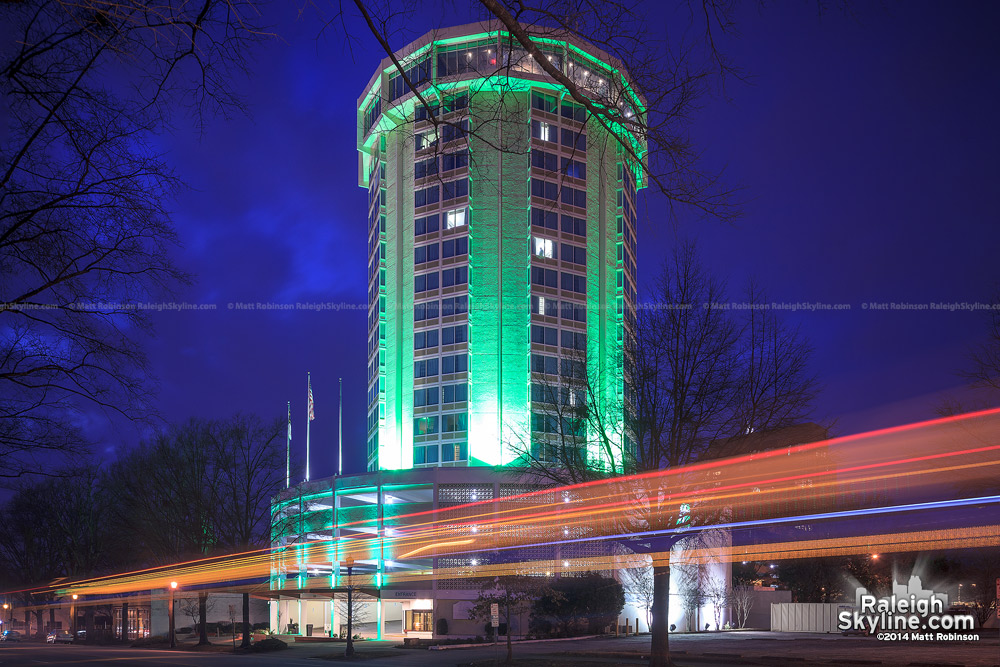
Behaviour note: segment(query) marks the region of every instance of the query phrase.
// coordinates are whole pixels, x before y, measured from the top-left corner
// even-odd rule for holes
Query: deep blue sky
[[[994,37],[1000,14],[997,3],[910,3],[858,8],[854,19],[835,12],[820,16],[813,2],[764,7],[748,2],[737,15],[740,34],[722,39],[723,48],[750,76],[746,82],[733,80],[697,114],[692,131],[710,169],[725,169],[726,182],[743,188],[745,216],[733,227],[682,214],[676,226],[659,216],[663,203],[647,193],[640,208],[639,281],[649,280],[678,237],[697,237],[708,265],[737,287],[754,274],[774,301],[849,303],[851,311],[791,315],[815,346],[814,369],[824,385],[816,417],[835,421],[840,435],[932,416],[938,393],[955,388],[967,348],[986,336],[983,314],[936,312],[865,312],[861,303],[872,301],[986,301],[1000,278],[997,271],[1000,132],[995,119],[1000,95],[1000,42]],[[181,290],[177,300],[218,304],[218,311],[157,314],[157,336],[149,345],[152,370],[161,383],[157,403],[166,420],[226,416],[238,410],[283,418],[287,399],[292,401],[295,447],[304,448],[306,372],[312,370],[317,416],[312,429],[313,477],[335,472],[337,379],[344,377],[345,472],[364,468],[366,210],[364,191],[357,187],[354,102],[383,54],[358,22],[347,25],[358,34],[349,53],[335,30],[317,39],[318,22],[279,2],[268,18],[282,38],[259,49],[251,77],[242,84],[253,117],[213,122],[200,137],[183,125],[161,142],[178,174],[192,186],[172,207],[183,246],[175,253],[178,264],[198,277],[196,285]],[[362,305],[357,311],[274,313],[230,311],[228,302],[342,302]],[[109,431],[94,423],[107,453],[134,443],[140,435],[129,425]],[[416,16],[409,37],[437,26]],[[650,22],[666,22],[651,2]],[[449,8],[449,22],[462,21]]]

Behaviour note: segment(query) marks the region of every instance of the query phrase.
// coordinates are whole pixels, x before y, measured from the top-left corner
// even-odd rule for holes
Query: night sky
[[[850,304],[850,311],[789,314],[815,346],[813,369],[823,385],[815,417],[834,422],[837,435],[933,417],[942,392],[956,391],[968,348],[986,337],[986,315],[967,312],[887,312],[862,309],[865,302],[986,302],[998,284],[1000,136],[996,121],[1000,90],[1000,42],[994,37],[1000,9],[997,3],[904,3],[857,7],[853,18],[833,10],[821,16],[813,2],[764,7],[747,2],[737,15],[740,34],[721,39],[722,48],[749,74],[747,81],[729,80],[696,117],[691,131],[709,169],[725,169],[726,183],[742,188],[745,216],[733,227],[681,212],[675,224],[659,215],[665,206],[650,192],[640,196],[639,283],[650,280],[677,239],[695,237],[710,269],[727,278],[735,293],[752,274],[774,301]],[[317,416],[312,425],[313,478],[335,472],[338,377],[343,377],[345,473],[364,469],[366,337],[366,193],[358,187],[354,104],[383,54],[360,22],[347,22],[357,37],[348,51],[339,32],[320,33],[316,15],[302,14],[291,4],[276,3],[267,18],[281,37],[259,49],[250,79],[241,83],[253,117],[211,122],[202,136],[179,121],[175,134],[159,138],[169,161],[190,187],[171,208],[181,240],[175,261],[198,280],[177,292],[176,301],[219,304],[216,311],[155,314],[156,336],[148,345],[152,371],[159,382],[158,410],[166,421],[227,416],[239,410],[283,419],[287,400],[292,400],[294,447],[304,450],[306,371],[312,371]],[[107,458],[142,437],[137,428],[96,417],[86,426]],[[357,310],[266,312],[228,310],[234,302],[344,302]],[[445,22],[417,15],[409,26],[406,42]],[[449,7],[448,24],[468,20]],[[650,2],[651,22],[667,21]]]

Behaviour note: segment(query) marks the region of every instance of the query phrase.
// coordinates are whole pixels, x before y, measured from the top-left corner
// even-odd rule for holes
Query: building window
[[[556,391],[554,387],[546,384],[532,383],[531,386],[531,402],[541,403],[554,404]]]
[[[414,436],[432,435],[438,433],[439,425],[437,416],[428,416],[424,417],[419,417],[414,419]]]
[[[439,247],[437,243],[420,246],[416,246],[414,250],[415,256],[415,264],[421,264],[439,259]]]
[[[406,610],[407,621],[406,626],[407,631],[418,632],[432,632],[432,611],[416,611]]]
[[[586,179],[586,164],[580,161],[570,159],[565,157],[561,159],[561,171],[568,176],[581,179]]]
[[[534,343],[554,346],[558,345],[558,330],[553,327],[547,327],[533,324],[531,327],[531,342]]]
[[[558,313],[558,301],[549,297],[539,296],[531,296],[532,306],[532,313],[552,317],[556,317]]]
[[[532,120],[532,137],[542,141],[555,142],[557,137],[556,132],[556,128],[549,123],[537,120]]]
[[[566,215],[562,215],[562,229],[563,233],[569,233],[585,237],[586,235],[586,220],[572,216]]]
[[[575,206],[582,208],[586,208],[587,202],[587,195],[586,191],[574,188],[567,187],[563,187],[561,193],[561,199],[562,203]]]
[[[531,208],[531,226],[536,227],[554,230],[558,230],[558,216],[556,212],[543,210],[538,208]]]
[[[418,446],[414,447],[414,465],[429,464],[433,464],[438,462],[438,452],[439,446],[436,444],[429,446]]]
[[[442,433],[448,433],[462,432],[468,430],[466,413],[459,413],[455,414],[447,414],[442,416]]]
[[[439,276],[437,272],[417,275],[414,282],[415,288],[415,293],[420,293],[426,291],[438,289],[439,285]]]
[[[415,389],[414,392],[414,407],[437,406],[439,401],[439,391],[438,387],[427,387],[429,388]]]
[[[456,355],[446,356],[442,358],[442,374],[450,374],[463,372],[467,372],[468,368],[468,357],[466,353]]]
[[[442,156],[442,171],[447,172],[466,167],[468,164],[468,154],[466,150],[453,153],[449,153]]]
[[[464,255],[468,254],[468,238],[465,236],[462,237],[448,240],[443,242],[442,245],[443,257],[447,258]]]
[[[561,347],[565,349],[586,350],[586,334],[567,330],[561,330]]]
[[[437,300],[421,303],[414,304],[414,321],[417,322],[423,321],[431,319],[436,319],[439,315],[439,304]]]
[[[462,119],[462,120],[447,124],[442,127],[442,141],[446,143],[456,139],[465,137],[469,130],[469,123],[468,119]]]
[[[442,48],[437,52],[438,77],[443,77],[474,72],[486,74],[496,70],[497,57],[494,40],[481,40]],[[426,631],[430,631],[429,624]]]
[[[577,360],[564,358],[560,360],[561,364],[561,373],[562,377],[576,379],[586,379],[586,368],[584,362]]]
[[[557,155],[538,149],[531,150],[532,162],[532,166],[535,167],[551,171],[557,171]]]
[[[558,185],[554,182],[544,181],[540,179],[531,178],[531,192],[532,196],[553,201],[557,200],[559,189]]]
[[[467,209],[463,207],[463,208],[449,210],[445,213],[446,229],[453,229],[457,227],[461,227],[466,225],[466,213]]]
[[[433,359],[419,360],[414,362],[414,378],[435,377],[438,375],[438,358],[431,358]]]
[[[438,166],[437,157],[433,157],[426,160],[416,161],[414,165],[414,175],[416,179],[436,174],[438,173]]]
[[[442,316],[449,316],[463,314],[468,312],[468,295],[461,295],[459,296],[446,298],[441,300],[441,312]]]
[[[567,291],[584,294],[586,293],[586,277],[567,273],[562,273],[561,278],[561,286],[562,290]]]
[[[531,413],[531,429],[533,432],[546,433],[550,433],[554,434],[559,433],[559,421],[557,416],[540,413]]]
[[[533,372],[554,375],[558,374],[558,358],[539,354],[531,354],[531,371]]]
[[[447,345],[467,342],[468,338],[467,325],[463,324],[450,327],[446,327],[442,329],[442,336],[443,344]]]
[[[437,136],[436,131],[433,130],[428,132],[414,134],[414,148],[415,152],[435,146],[437,143]]]
[[[555,244],[553,240],[535,236],[533,240],[534,249],[532,253],[536,256],[548,258],[555,258]]]
[[[417,190],[414,193],[414,203],[415,207],[418,207],[435,204],[439,201],[439,187],[436,185],[430,187]]]
[[[439,214],[434,214],[434,215],[416,218],[414,224],[414,231],[416,237],[424,234],[435,232],[439,230]]]
[[[574,120],[580,122],[585,122],[587,119],[587,113],[586,108],[580,105],[564,101],[561,106],[561,113],[562,117]]]
[[[414,333],[414,349],[417,350],[432,348],[436,348],[438,345],[439,333],[437,329],[432,329],[425,331],[419,331]]]
[[[446,404],[465,402],[468,400],[468,384],[454,384],[452,385],[445,385],[443,388],[443,402]]]
[[[558,110],[558,104],[556,98],[553,96],[543,94],[536,91],[532,91],[532,108],[546,112],[555,114]]]
[[[567,301],[563,301],[561,304],[561,316],[563,319],[581,322],[586,322],[586,305],[575,303]]]
[[[586,248],[563,243],[560,248],[560,255],[563,261],[581,265],[586,265]]]
[[[467,284],[468,280],[468,266],[460,266],[449,269],[445,269],[442,273],[442,283],[444,287],[448,287],[458,285]]]
[[[461,197],[468,196],[468,185],[469,181],[466,177],[458,180],[446,182],[442,184],[442,200],[447,201]]]
[[[586,134],[582,132],[578,132],[574,130],[566,128],[562,128],[561,133],[561,144],[566,147],[573,147],[576,151],[586,152]]]
[[[405,70],[407,78],[413,86],[418,86],[430,79],[431,73],[431,64],[430,57],[427,56]],[[390,101],[394,100],[404,95],[408,90],[403,76],[397,71],[394,75],[390,76],[389,87]]]
[[[542,286],[554,288],[558,287],[558,272],[552,269],[548,269],[541,267],[531,266],[531,280],[532,284]]]
[[[463,461],[468,459],[468,448],[467,443],[449,443],[443,444],[441,448],[442,452],[442,462]]]

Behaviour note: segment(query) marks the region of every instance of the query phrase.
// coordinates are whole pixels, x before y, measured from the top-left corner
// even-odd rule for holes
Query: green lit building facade
[[[396,53],[414,92],[389,58],[384,59],[358,102],[359,185],[368,190],[368,369],[367,458],[369,471],[451,466],[503,466],[514,464],[527,447],[543,458],[546,441],[581,425],[567,425],[559,408],[585,401],[602,410],[620,413],[624,391],[619,350],[635,316],[635,198],[642,174],[627,157],[644,155],[644,146],[624,131],[609,133],[504,32],[476,24],[431,32]],[[582,43],[538,37],[536,43],[552,64],[599,104],[613,104],[627,116],[644,111],[617,67],[604,54]],[[594,440],[579,432],[581,443]]]

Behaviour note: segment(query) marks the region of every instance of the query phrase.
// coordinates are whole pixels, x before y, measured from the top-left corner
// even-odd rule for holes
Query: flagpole
[[[342,475],[342,400],[343,396],[342,387],[342,378],[339,378],[339,406],[338,429],[338,475]]]
[[[312,408],[311,374],[312,373],[307,372],[307,420],[306,443],[306,456],[305,477],[305,481],[309,481],[310,477],[310,423],[313,415]]]
[[[286,490],[290,485],[290,458],[291,436],[291,418],[290,401],[287,402],[287,432],[286,455]]]

